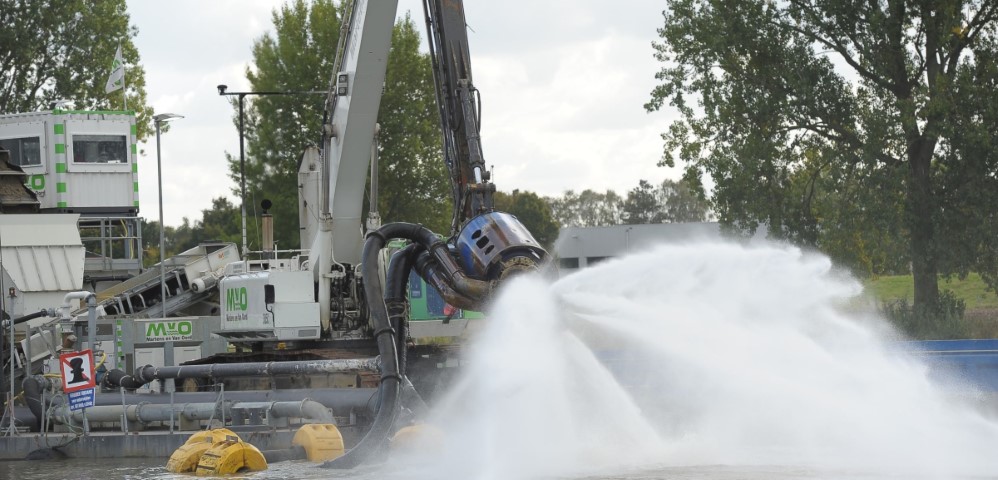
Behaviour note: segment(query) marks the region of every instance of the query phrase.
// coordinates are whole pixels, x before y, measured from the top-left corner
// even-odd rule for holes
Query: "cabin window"
[[[77,163],[91,163],[112,164],[127,163],[127,138],[122,135],[111,135],[84,134],[80,135],[73,135],[72,139],[73,153],[73,161]]]
[[[0,140],[0,148],[10,151],[10,160],[14,165],[21,166],[26,166],[41,165],[40,138],[36,136],[31,137],[13,138]]]

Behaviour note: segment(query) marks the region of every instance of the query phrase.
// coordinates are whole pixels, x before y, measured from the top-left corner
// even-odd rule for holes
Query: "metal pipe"
[[[369,414],[376,410],[378,389],[368,388],[344,388],[340,389],[305,389],[242,391],[226,391],[227,398],[236,402],[248,402],[291,403],[300,402],[302,398],[309,399],[336,412]],[[25,378],[22,383],[26,405],[33,416],[33,420],[24,419],[23,423],[31,425],[33,431],[39,431],[44,414],[42,392],[54,390],[54,383],[47,378],[39,375],[34,375]],[[170,394],[122,394],[96,394],[95,399],[95,407],[113,406],[118,407],[116,421],[120,420],[122,406],[143,404],[154,405],[170,404]],[[175,392],[177,404],[188,404],[209,403],[214,405],[218,398],[218,394],[214,392]],[[310,406],[306,404],[304,408],[308,418],[320,418],[315,405]],[[88,416],[94,410],[88,407]],[[130,419],[126,415],[125,423]]]
[[[324,405],[309,399],[299,401],[275,402],[224,402],[220,405],[213,402],[203,403],[152,404],[144,402],[123,407],[116,405],[89,407],[84,417],[83,411],[73,411],[65,404],[54,407],[52,411],[52,418],[63,424],[81,423],[85,418],[90,422],[120,422],[124,416],[127,421],[145,423],[169,421],[177,416],[190,421],[207,420],[214,417],[225,419],[232,417],[232,410],[247,409],[260,409],[267,410],[270,416],[278,418],[301,418],[309,420],[309,423],[333,423],[333,416]]]
[[[171,379],[202,378],[218,378],[259,376],[336,373],[379,369],[379,358],[368,358],[366,359],[349,359],[247,363],[198,365],[157,367],[150,365],[137,368],[133,376],[137,380],[146,384],[154,380]]]
[[[295,401],[306,397],[338,412],[355,411],[359,413],[370,413],[375,411],[377,388],[329,388],[327,389],[308,389],[225,391],[226,398],[239,402],[280,402]],[[154,404],[164,404],[169,402],[169,395],[156,393],[150,394],[126,394],[122,397],[115,394],[98,394],[95,398],[95,406],[109,405],[134,404],[144,402]],[[214,401],[219,395],[215,392],[175,392],[176,403],[201,403]]]
[[[26,406],[29,408],[35,419],[32,429],[36,431],[41,430],[41,423],[44,416],[44,409],[42,397],[42,392],[46,389],[51,387],[49,380],[41,376],[34,375],[25,377],[22,381],[22,389]]]
[[[244,260],[248,257],[247,231],[246,187],[244,133],[244,99],[247,93],[240,93],[238,96],[239,118],[240,156],[240,185],[241,207],[241,222],[242,256]]]
[[[3,328],[6,328],[12,325],[18,325],[27,321],[38,318],[46,316],[55,316],[56,314],[55,309],[44,309],[37,312],[20,317],[9,320],[3,320]]]
[[[88,348],[96,352],[96,332],[97,328],[96,323],[96,295],[90,294],[92,295],[87,296],[86,300],[88,312],[87,322],[88,330]]]
[[[65,294],[63,303],[60,308],[62,320],[70,320],[70,300],[79,299],[86,299],[88,310],[88,336],[89,348],[95,348],[96,322],[96,297],[94,293],[87,291],[76,291]],[[81,345],[78,342],[77,349],[78,351]]]
[[[304,399],[298,402],[277,402],[263,403],[264,406],[269,405],[269,410],[272,415],[281,418],[304,418],[313,421],[309,423],[321,423],[326,424],[335,423],[333,415],[328,408],[316,401],[309,399]]]
[[[380,124],[376,123],[371,148],[370,183],[369,210],[366,225],[366,231],[374,231],[381,227],[381,220],[378,208],[379,191],[378,187],[379,173],[379,154],[378,156],[379,144]]]

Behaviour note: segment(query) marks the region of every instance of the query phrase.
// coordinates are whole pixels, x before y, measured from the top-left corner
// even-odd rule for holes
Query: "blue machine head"
[[[463,269],[467,274],[482,280],[501,281],[515,273],[536,270],[547,256],[547,252],[542,248],[527,229],[513,215],[502,212],[490,212],[478,216],[469,221],[458,235],[456,245]]]

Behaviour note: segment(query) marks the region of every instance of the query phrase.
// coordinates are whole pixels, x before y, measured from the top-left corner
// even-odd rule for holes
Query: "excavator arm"
[[[429,49],[432,62],[443,140],[444,160],[451,175],[453,202],[452,234],[456,234],[465,223],[476,215],[492,211],[494,207],[492,195],[495,190],[494,184],[489,183],[489,173],[485,166],[480,137],[480,99],[478,90],[473,85],[465,15],[462,1],[446,0],[423,0],[428,36]]]
[[[445,248],[426,244],[423,254],[430,256],[414,263],[420,275],[439,291],[449,303],[466,308],[480,307],[499,281],[512,272],[534,269],[547,255],[530,233],[514,216],[494,210],[493,197],[495,190],[484,162],[480,133],[480,97],[473,83],[466,22],[462,0],[424,0],[424,6],[437,102],[441,124],[443,158],[450,175],[454,207],[451,228]],[[318,233],[311,244],[310,257],[318,282],[336,266],[361,264],[360,244],[362,199],[385,74],[397,1],[391,0],[356,0],[349,9],[340,38],[335,71],[330,85],[322,142],[322,182]],[[328,297],[320,286],[320,303]]]
[[[418,224],[393,222],[367,233],[362,252],[359,248],[362,197],[385,74],[396,5],[395,0],[355,0],[340,38],[334,78],[330,90],[323,133],[321,223],[310,253],[324,318],[328,318],[330,305],[339,301],[330,297],[330,280],[343,275],[343,263],[359,266],[357,278],[362,280],[363,299],[381,359],[380,408],[367,434],[355,448],[324,466],[341,468],[355,466],[377,451],[394,428],[401,398],[407,385],[405,365],[407,338],[406,284],[413,269],[452,305],[462,308],[481,309],[499,285],[513,273],[536,270],[547,254],[514,216],[494,210],[492,185],[482,155],[478,95],[473,85],[463,4],[462,0],[423,0],[442,132],[444,157],[452,182],[454,209],[451,233],[446,239]],[[381,254],[390,239],[403,238],[412,243],[394,254],[381,283]]]

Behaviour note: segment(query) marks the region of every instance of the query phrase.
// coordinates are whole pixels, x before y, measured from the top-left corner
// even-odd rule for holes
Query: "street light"
[[[240,184],[241,206],[242,251],[243,258],[246,258],[248,254],[247,237],[247,219],[246,202],[245,169],[244,126],[244,98],[249,95],[258,96],[287,95],[321,94],[326,95],[327,91],[290,91],[286,92],[276,91],[227,92],[228,85],[220,84],[217,89],[220,96],[237,96],[238,100],[239,114],[240,163]]]
[[[161,316],[166,318],[166,302],[167,298],[166,294],[165,277],[165,232],[163,208],[161,155],[160,141],[161,133],[161,126],[169,120],[183,117],[179,115],[170,113],[164,113],[153,116],[156,133],[157,168],[158,182],[159,210],[159,244],[160,262],[161,290]],[[164,343],[164,362],[165,366],[172,366],[174,363],[173,341],[168,341]],[[173,381],[171,379],[166,381],[166,385],[167,391],[173,392]]]

